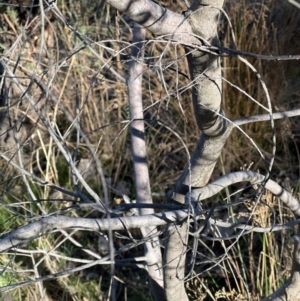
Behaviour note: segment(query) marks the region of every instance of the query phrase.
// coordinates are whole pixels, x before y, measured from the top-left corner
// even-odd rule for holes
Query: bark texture
[[[231,130],[223,116],[221,109],[222,88],[221,83],[221,72],[220,59],[214,54],[194,50],[188,56],[188,60],[191,77],[191,81],[194,83],[192,96],[195,116],[198,126],[202,133],[197,146],[188,165],[186,167],[183,173],[176,183],[171,197],[174,202],[185,203],[185,196],[192,187],[203,187],[208,183],[215,165],[228,136]],[[184,222],[180,227],[170,224],[167,227],[166,233],[165,268],[165,284],[167,300],[188,300],[185,290],[184,283],[185,264],[188,239],[188,223]],[[218,38],[217,29],[220,10],[223,5],[223,1],[193,1],[189,11],[186,15],[188,21],[191,25],[193,32],[199,40],[198,44],[202,45],[207,44],[218,46],[219,42]]]
[[[222,185],[226,186],[224,178],[214,185],[207,185],[219,156],[232,128],[224,118],[224,113],[221,109],[222,89],[220,60],[217,53],[199,51],[196,46],[210,45],[219,46],[217,30],[219,16],[224,0],[194,0],[185,16],[171,11],[149,0],[106,0],[106,2],[127,15],[142,26],[161,38],[168,39],[175,43],[184,43],[187,48],[189,68],[193,85],[192,98],[197,124],[202,133],[196,148],[189,163],[181,176],[177,181],[170,196],[170,200],[182,204],[188,204],[192,200],[199,199],[211,196],[216,191],[215,187]],[[144,226],[144,237],[152,233],[153,226],[168,223],[166,233],[164,259],[164,287],[166,300],[175,301],[188,301],[184,286],[185,264],[189,231],[187,221],[189,210],[181,210],[159,214],[144,215],[153,211],[141,210],[142,216],[136,217],[114,218],[102,220],[83,219],[61,216],[50,216],[17,229],[1,239],[0,244],[0,252],[29,241],[53,229],[69,229],[74,228],[98,231],[117,230]],[[300,237],[296,236],[295,241],[291,276],[285,284],[270,296],[266,297],[263,301],[283,301],[300,300]],[[159,273],[151,279],[155,279],[154,286],[159,286],[159,294],[155,294],[157,300],[164,300],[162,289],[162,276],[160,272],[160,261],[159,247],[152,244],[159,241],[153,241],[147,245],[147,257],[150,276]],[[149,179],[145,178],[135,184],[140,193],[138,197],[142,203],[150,202],[150,192]],[[284,191],[277,188],[276,192],[295,213],[299,215],[299,204],[292,198],[286,196]],[[144,172],[146,154],[138,149],[133,151],[135,161],[141,163],[135,172],[137,176]],[[140,143],[143,135],[143,128],[138,126],[132,128],[133,135]],[[241,174],[232,176],[232,178],[245,180],[262,179],[252,174]],[[60,146],[61,153],[65,151],[51,128],[47,126],[47,120],[41,119],[56,143]],[[107,209],[102,203],[96,193],[89,191],[102,211],[106,213]],[[131,79],[137,79],[142,71],[134,71],[131,75]],[[132,97],[136,93],[141,95],[141,91],[130,91]],[[30,100],[31,105],[37,110],[34,101]],[[143,109],[139,108],[132,108],[139,113]],[[72,160],[68,163],[75,170]],[[26,98],[29,95],[20,88]],[[137,105],[134,100],[133,106]],[[13,79],[13,74],[9,74]]]
[[[130,64],[128,84],[130,116],[132,121],[130,125],[133,165],[135,186],[137,202],[143,204],[152,203],[149,173],[148,169],[143,117],[142,88],[143,66],[143,62],[142,62],[144,55],[143,43],[145,39],[146,30],[142,26],[135,22],[133,30],[132,60]],[[164,283],[163,278],[162,259],[159,239],[158,235],[147,242],[147,238],[152,235],[152,237],[157,234],[157,230],[156,226],[150,226],[141,228],[142,235],[146,241],[144,246],[150,282],[152,290],[155,300],[159,300],[163,301],[164,292],[163,291]],[[150,214],[154,213],[154,209],[140,209],[139,211],[140,215]]]

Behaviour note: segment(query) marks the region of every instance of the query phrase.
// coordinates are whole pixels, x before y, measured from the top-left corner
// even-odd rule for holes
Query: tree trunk
[[[128,81],[129,101],[130,115],[132,120],[130,125],[132,152],[132,156],[134,172],[134,176],[137,202],[143,204],[152,203],[150,183],[147,160],[143,115],[142,91],[143,63],[139,61],[143,59],[144,55],[143,42],[145,39],[145,34],[146,30],[137,23],[134,24],[133,33],[132,60],[130,63],[129,77]],[[164,292],[163,291],[164,284],[163,280],[162,259],[159,239],[158,235],[147,242],[148,235],[155,236],[157,233],[157,228],[154,226],[141,228],[142,235],[145,240],[145,255],[147,259],[147,264],[150,282],[153,294],[157,301],[163,301]],[[140,215],[150,214],[154,213],[154,209],[140,209],[139,211]]]

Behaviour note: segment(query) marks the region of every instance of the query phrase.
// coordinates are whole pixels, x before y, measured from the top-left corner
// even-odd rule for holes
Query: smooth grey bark
[[[223,113],[220,109],[222,91],[221,90],[221,71],[219,58],[213,54],[195,50],[187,56],[192,80],[195,84],[193,88],[193,102],[195,110],[195,116],[198,126],[202,131],[202,135],[190,162],[174,188],[172,199],[180,203],[185,203],[186,198],[184,197],[191,187],[199,187],[207,185],[213,169],[226,140],[230,133],[231,129],[222,117]],[[202,45],[207,43],[218,46],[217,27],[219,8],[223,6],[223,1],[212,0],[200,1],[194,1],[185,17],[167,10],[149,0],[107,0],[107,2],[157,35],[167,39],[191,45]],[[187,212],[181,211],[168,214],[145,216],[138,217],[144,226],[153,225],[157,219],[170,224],[167,233],[167,239],[165,257],[166,294],[168,300],[187,300],[183,282],[185,259],[185,253],[188,234],[187,223],[175,226],[171,223],[182,219],[177,217],[183,212],[187,218]],[[77,227],[82,229],[86,226],[89,230],[93,229],[101,231],[109,228],[114,229],[113,225],[118,225],[121,229],[130,222],[130,218],[123,219],[119,218],[103,221],[106,226],[102,226],[101,221],[63,217],[49,217],[23,227],[13,232],[1,240],[0,246],[12,247],[42,234],[46,231],[60,227],[67,228]],[[282,288],[264,300],[292,300],[292,294],[296,292],[296,298],[298,298],[297,286],[299,288],[299,238],[295,248],[291,280]],[[188,202],[192,199],[187,197]],[[98,200],[97,195],[94,200]]]
[[[231,128],[228,123],[223,117],[223,113],[221,109],[222,90],[220,58],[213,54],[194,50],[188,56],[188,60],[191,77],[191,81],[195,82],[193,88],[192,95],[195,117],[199,128],[202,132],[200,139],[189,163],[181,176],[177,181],[173,190],[172,199],[181,204],[185,202],[185,194],[189,191],[191,187],[202,187],[207,184],[227,138],[231,132]],[[188,300],[184,285],[185,263],[186,253],[188,241],[188,228],[189,224],[185,222],[180,227],[170,224],[167,227],[167,235],[165,257],[165,283],[167,300]],[[192,25],[193,33],[199,37],[200,44],[209,44],[215,46],[219,45],[217,29],[220,10],[223,5],[223,1],[193,1],[187,16],[188,22]]]
[[[193,101],[197,123],[202,132],[201,138],[190,162],[187,166],[183,174],[175,184],[172,199],[180,203],[184,203],[184,195],[188,192],[189,186],[198,187],[205,186],[209,180],[214,167],[227,138],[232,129],[222,117],[223,114],[220,109],[221,97],[221,70],[219,60],[216,56],[198,51],[194,52],[188,56],[191,78],[196,83],[193,89]],[[223,0],[194,0],[190,8],[187,18],[181,16],[161,7],[149,0],[107,0],[107,2],[158,36],[163,36],[183,43],[201,45],[208,43],[218,46],[217,29],[219,10],[223,5]],[[167,235],[165,257],[165,284],[167,300],[188,300],[184,288],[183,278],[185,261],[185,251],[188,231],[186,222],[180,228],[170,225],[166,231]],[[198,35],[199,40],[195,41],[194,34]],[[177,245],[182,244],[182,249]]]
[[[127,15],[132,19],[151,31],[157,36],[162,36],[166,39],[172,39],[172,41],[179,41],[183,43],[201,45],[200,41],[194,35],[192,25],[197,25],[192,22],[188,22],[187,18],[181,15],[175,13],[158,5],[151,1],[145,0],[127,0],[122,2],[111,0],[107,0],[108,3]],[[177,228],[173,225],[169,226],[166,232],[166,238],[164,258],[164,268],[165,290],[167,300],[179,300],[181,301],[188,300],[185,292],[183,279],[184,275],[185,255],[185,246],[188,236],[186,223],[181,227]],[[198,82],[197,74],[196,70],[198,65],[191,62],[193,55],[188,58],[190,67],[195,67],[195,72],[191,71],[192,76],[195,75],[194,79]],[[194,103],[201,103],[201,100],[198,100],[196,95]],[[214,105],[211,107],[218,107],[218,105]],[[206,105],[210,102],[206,100]],[[219,77],[218,81],[222,80]],[[197,160],[195,155],[195,162]],[[194,88],[193,93],[196,91]]]
[[[132,60],[129,65],[129,77],[128,81],[129,105],[131,119],[130,128],[131,137],[132,157],[134,173],[134,177],[136,196],[137,202],[143,204],[151,204],[152,200],[147,159],[143,115],[142,90],[143,66],[143,60],[144,54],[143,43],[145,40],[146,29],[137,23],[134,23],[133,30],[133,44],[131,52],[132,56]],[[147,266],[149,275],[150,283],[155,300],[159,301],[163,301],[164,291],[163,292],[164,283],[163,279],[162,258],[159,237],[155,235],[158,229],[154,226],[150,226],[141,228],[142,235],[146,240],[144,247],[147,260]],[[151,214],[154,213],[154,209],[139,209],[139,215]],[[147,241],[147,237],[154,236],[150,241]]]
[[[0,240],[0,253],[4,252],[24,244],[25,245],[30,241],[42,235],[46,235],[52,231],[61,231],[65,229],[75,229],[89,231],[95,231],[99,232],[111,230],[116,231],[120,230],[125,231],[129,229],[140,228],[146,226],[158,226],[165,225],[168,223],[177,223],[179,224],[189,216],[189,210],[177,210],[163,213],[158,213],[150,215],[136,216],[118,218],[105,219],[96,219],[72,217],[60,216],[49,216],[21,227],[9,233]],[[244,230],[262,233],[269,232],[275,232],[290,228],[299,223],[299,221],[290,222],[284,225],[271,225],[273,226],[263,228],[259,227],[253,227],[249,225],[228,223],[214,219],[212,223],[219,227],[225,228],[229,228],[231,227]]]
[[[194,51],[188,57],[191,79],[196,83],[193,88],[193,102],[198,126],[203,132],[190,163],[176,183],[171,199],[181,203],[185,202],[184,195],[189,191],[190,187],[202,187],[207,184],[220,153],[232,128],[222,117],[223,113],[220,108],[222,94],[221,89],[221,71],[219,58],[212,54]],[[217,29],[219,10],[224,5],[222,0],[203,0],[193,1],[185,21],[177,15],[147,0],[129,1],[123,1],[121,6],[114,0],[108,0],[107,2],[147,28],[157,35],[173,36],[176,41],[174,31],[176,27],[176,34],[187,33],[182,36],[182,43],[196,43],[191,41],[192,33],[199,36],[198,45],[208,43],[218,47]],[[183,276],[184,278],[185,255],[188,233],[187,222],[180,226],[169,225],[166,232],[165,269],[165,284],[167,300],[188,300],[184,287]]]
[[[58,216],[53,216],[45,217],[12,231],[8,234],[0,239],[0,252],[3,252],[22,244],[26,244],[33,239],[54,230],[73,229],[78,229],[90,231],[97,231],[101,232],[110,230],[114,231],[145,227],[165,225],[169,223],[173,223],[181,224],[189,215],[189,209],[183,210],[168,211],[161,213],[154,213],[149,215],[122,217],[113,217],[110,219],[98,219]],[[185,196],[189,199],[200,201],[211,197],[215,195],[225,188],[233,184],[246,181],[257,184],[264,180],[264,176],[254,172],[247,171],[238,172],[227,174],[206,186],[192,191],[192,195]],[[275,195],[298,216],[300,212],[300,204],[294,197],[272,180],[268,180],[266,184],[266,188]],[[270,227],[262,228],[252,227],[244,224],[236,225],[216,220],[214,220],[215,226],[226,227],[236,227],[240,229],[251,230],[258,232],[263,232],[278,231],[283,227],[274,225]],[[96,209],[99,205],[91,203],[89,204],[82,204],[81,207],[86,207],[90,206]],[[297,222],[286,225],[290,227],[297,223]],[[203,214],[202,211],[195,214]]]
[[[207,199],[217,194],[226,187],[227,187],[235,183],[244,182],[249,182],[252,184],[256,184],[263,183],[265,188],[272,192],[273,195],[278,197],[296,216],[300,216],[300,203],[289,193],[283,188],[271,179],[264,183],[265,176],[255,172],[251,171],[240,171],[224,175],[211,183],[202,188],[194,189],[186,195],[186,199],[195,202]]]
[[[189,212],[188,210],[179,210],[157,214],[128,217],[105,219],[94,219],[59,216],[50,216],[22,227],[12,232],[0,240],[0,253],[22,244],[25,244],[31,240],[52,230],[75,229],[79,229],[93,231],[123,230],[158,225],[179,223],[187,219]],[[243,171],[226,175],[205,187],[197,189],[192,191],[192,195],[186,195],[187,199],[197,200],[200,201],[208,198],[216,194],[222,189],[237,182],[248,181],[252,183],[259,183],[264,180],[264,176],[250,171]],[[293,257],[293,264],[290,278],[281,288],[262,301],[283,301],[298,300],[300,296],[299,290],[300,272],[300,238],[296,236]],[[300,207],[299,202],[295,199],[286,191],[273,181],[268,180],[266,184],[266,188],[279,197],[293,212],[299,216]],[[261,232],[278,231],[282,229],[280,226],[273,225],[272,227],[261,229],[242,224],[234,226],[245,231],[256,231]],[[216,226],[223,227],[233,227],[230,223],[221,222],[214,220],[213,222]],[[176,245],[174,240],[170,239],[171,246],[177,251],[182,253],[182,245]],[[177,291],[181,298],[186,298],[182,291]],[[179,225],[178,228],[174,227],[175,231],[181,227]],[[177,276],[184,276],[184,273]],[[164,300],[162,296],[160,300]]]
[[[195,116],[198,126],[202,133],[197,146],[192,156],[189,169],[189,165],[187,165],[184,172],[177,182],[174,191],[173,199],[182,203],[183,201],[179,194],[185,195],[188,190],[188,186],[197,187],[202,187],[206,185],[209,180],[215,164],[226,141],[231,131],[229,124],[223,117],[225,113],[221,110],[222,88],[222,83],[220,59],[214,54],[194,50],[188,56],[188,60],[191,77],[191,81],[196,82],[193,86],[192,96]],[[193,29],[193,33],[199,37],[198,43],[208,43],[214,46],[219,46],[217,31],[218,20],[220,11],[223,5],[223,1],[207,1],[194,1],[191,6],[187,18]]]
[[[270,115],[268,114],[264,114],[260,115],[254,115],[240,118],[234,121],[234,126],[239,126],[251,123],[258,122],[266,121],[270,121]],[[292,110],[286,111],[273,113],[272,118],[273,116],[273,120],[286,118],[297,117],[300,115],[300,109],[294,109],[296,110]]]
[[[135,21],[157,36],[167,39],[171,39],[178,42],[191,44],[194,43],[198,44],[200,42],[194,36],[190,24],[186,22],[184,16],[180,14],[171,11],[157,4],[150,0],[106,0],[106,2],[115,8],[124,13],[133,20]]]

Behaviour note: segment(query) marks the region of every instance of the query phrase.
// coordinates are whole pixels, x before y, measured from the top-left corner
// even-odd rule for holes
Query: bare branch
[[[193,189],[191,193],[186,196],[188,202],[190,197],[192,201],[200,201],[208,198],[218,193],[226,187],[235,183],[244,182],[248,181],[254,184],[264,183],[265,177],[265,176],[251,171],[242,171],[238,172],[227,174],[210,184],[205,187]],[[264,185],[266,189],[271,190],[272,194],[280,198],[296,215],[300,216],[300,205],[298,201],[289,193],[279,185],[275,182],[269,179]]]
[[[115,8],[124,13],[133,20],[140,24],[144,27],[152,32],[157,36],[164,36],[165,39],[170,39],[190,43],[195,43],[199,44],[199,40],[196,39],[192,34],[191,26],[189,24],[182,15],[173,12],[149,0],[127,0],[123,1],[113,0],[107,0],[106,2]]]
[[[256,115],[245,117],[240,118],[234,121],[234,124],[238,126],[255,122],[269,121],[270,119],[270,115],[268,114],[264,114],[260,115]],[[276,120],[285,118],[296,117],[300,115],[300,109],[297,109],[288,111],[273,113],[273,119]]]
[[[94,219],[60,216],[53,216],[45,217],[37,221],[31,223],[11,232],[0,240],[0,252],[7,250],[22,244],[26,244],[27,242],[52,230],[73,229],[77,229],[102,232],[111,229],[112,231],[154,226],[164,225],[168,223],[172,224],[175,223],[179,224],[189,216],[189,209],[184,210],[178,210],[160,213],[156,213],[149,215],[125,217],[117,217],[109,219]],[[264,176],[250,171],[242,171],[226,175],[205,187],[193,190],[191,198],[198,201],[211,197],[219,192],[226,187],[235,183],[246,181],[257,184],[264,180]],[[294,213],[299,214],[300,210],[299,202],[295,199],[285,190],[273,181],[269,180],[265,185],[273,194],[278,196]],[[250,226],[230,224],[215,220],[212,222],[221,227],[235,227],[248,230],[260,232],[271,231],[279,231],[283,225],[275,225],[269,228],[258,228]],[[195,214],[202,214],[206,211],[202,211]],[[289,227],[294,225],[294,223],[286,225]],[[185,198],[190,199],[189,194]]]
[[[137,202],[140,204],[148,204],[152,202],[149,173],[147,159],[143,114],[142,91],[143,67],[142,62],[144,58],[144,42],[146,34],[146,30],[137,23],[134,23],[133,32],[132,60],[129,65],[130,66],[128,84],[130,114],[132,121],[130,125],[131,138],[132,156],[135,186]],[[150,241],[146,241],[144,246],[150,282],[155,300],[164,300],[163,295],[164,295],[163,288],[164,285],[162,267],[162,258],[160,248],[160,243],[158,237],[156,237]],[[149,236],[157,233],[157,229],[154,225],[150,227],[142,227],[141,230],[142,234],[145,239]],[[154,209],[141,208],[139,211],[140,215],[150,214],[154,213]]]
[[[191,50],[187,47],[186,49],[191,78],[192,83],[194,81],[192,96],[195,117],[199,128],[202,132],[201,137],[189,163],[187,164],[183,173],[176,183],[173,192],[172,199],[180,203],[184,203],[184,198],[181,198],[193,187],[201,187],[206,185],[209,180],[215,165],[227,138],[231,132],[231,128],[227,120],[223,118],[223,113],[221,109],[222,85],[220,59],[214,54],[197,50]],[[184,286],[185,260],[188,236],[189,223],[184,223],[180,228],[169,224],[166,233],[167,237],[166,241],[165,262],[166,266],[164,271],[165,275],[165,279],[166,295],[168,300],[177,301],[188,300]],[[217,30],[219,14],[223,4],[223,0],[194,0],[187,14],[187,18],[192,28],[194,34],[198,37],[202,44],[207,44],[215,46],[219,45]]]

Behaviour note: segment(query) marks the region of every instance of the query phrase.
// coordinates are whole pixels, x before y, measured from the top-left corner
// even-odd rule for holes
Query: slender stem
[[[147,159],[143,114],[142,91],[142,82],[143,66],[142,62],[144,55],[143,42],[145,39],[146,29],[137,23],[134,23],[133,32],[132,60],[130,63],[129,77],[128,82],[129,104],[131,119],[130,129],[131,137],[132,155],[137,202],[141,204],[151,204],[152,200]],[[144,245],[150,282],[154,296],[157,301],[164,300],[164,296],[163,287],[164,285],[162,267],[162,260],[160,248],[160,244],[158,236],[154,236],[151,240],[146,241]],[[157,233],[157,228],[154,226],[146,227],[140,229],[145,240],[150,235]],[[139,208],[139,215],[151,214],[155,211],[150,208]]]

